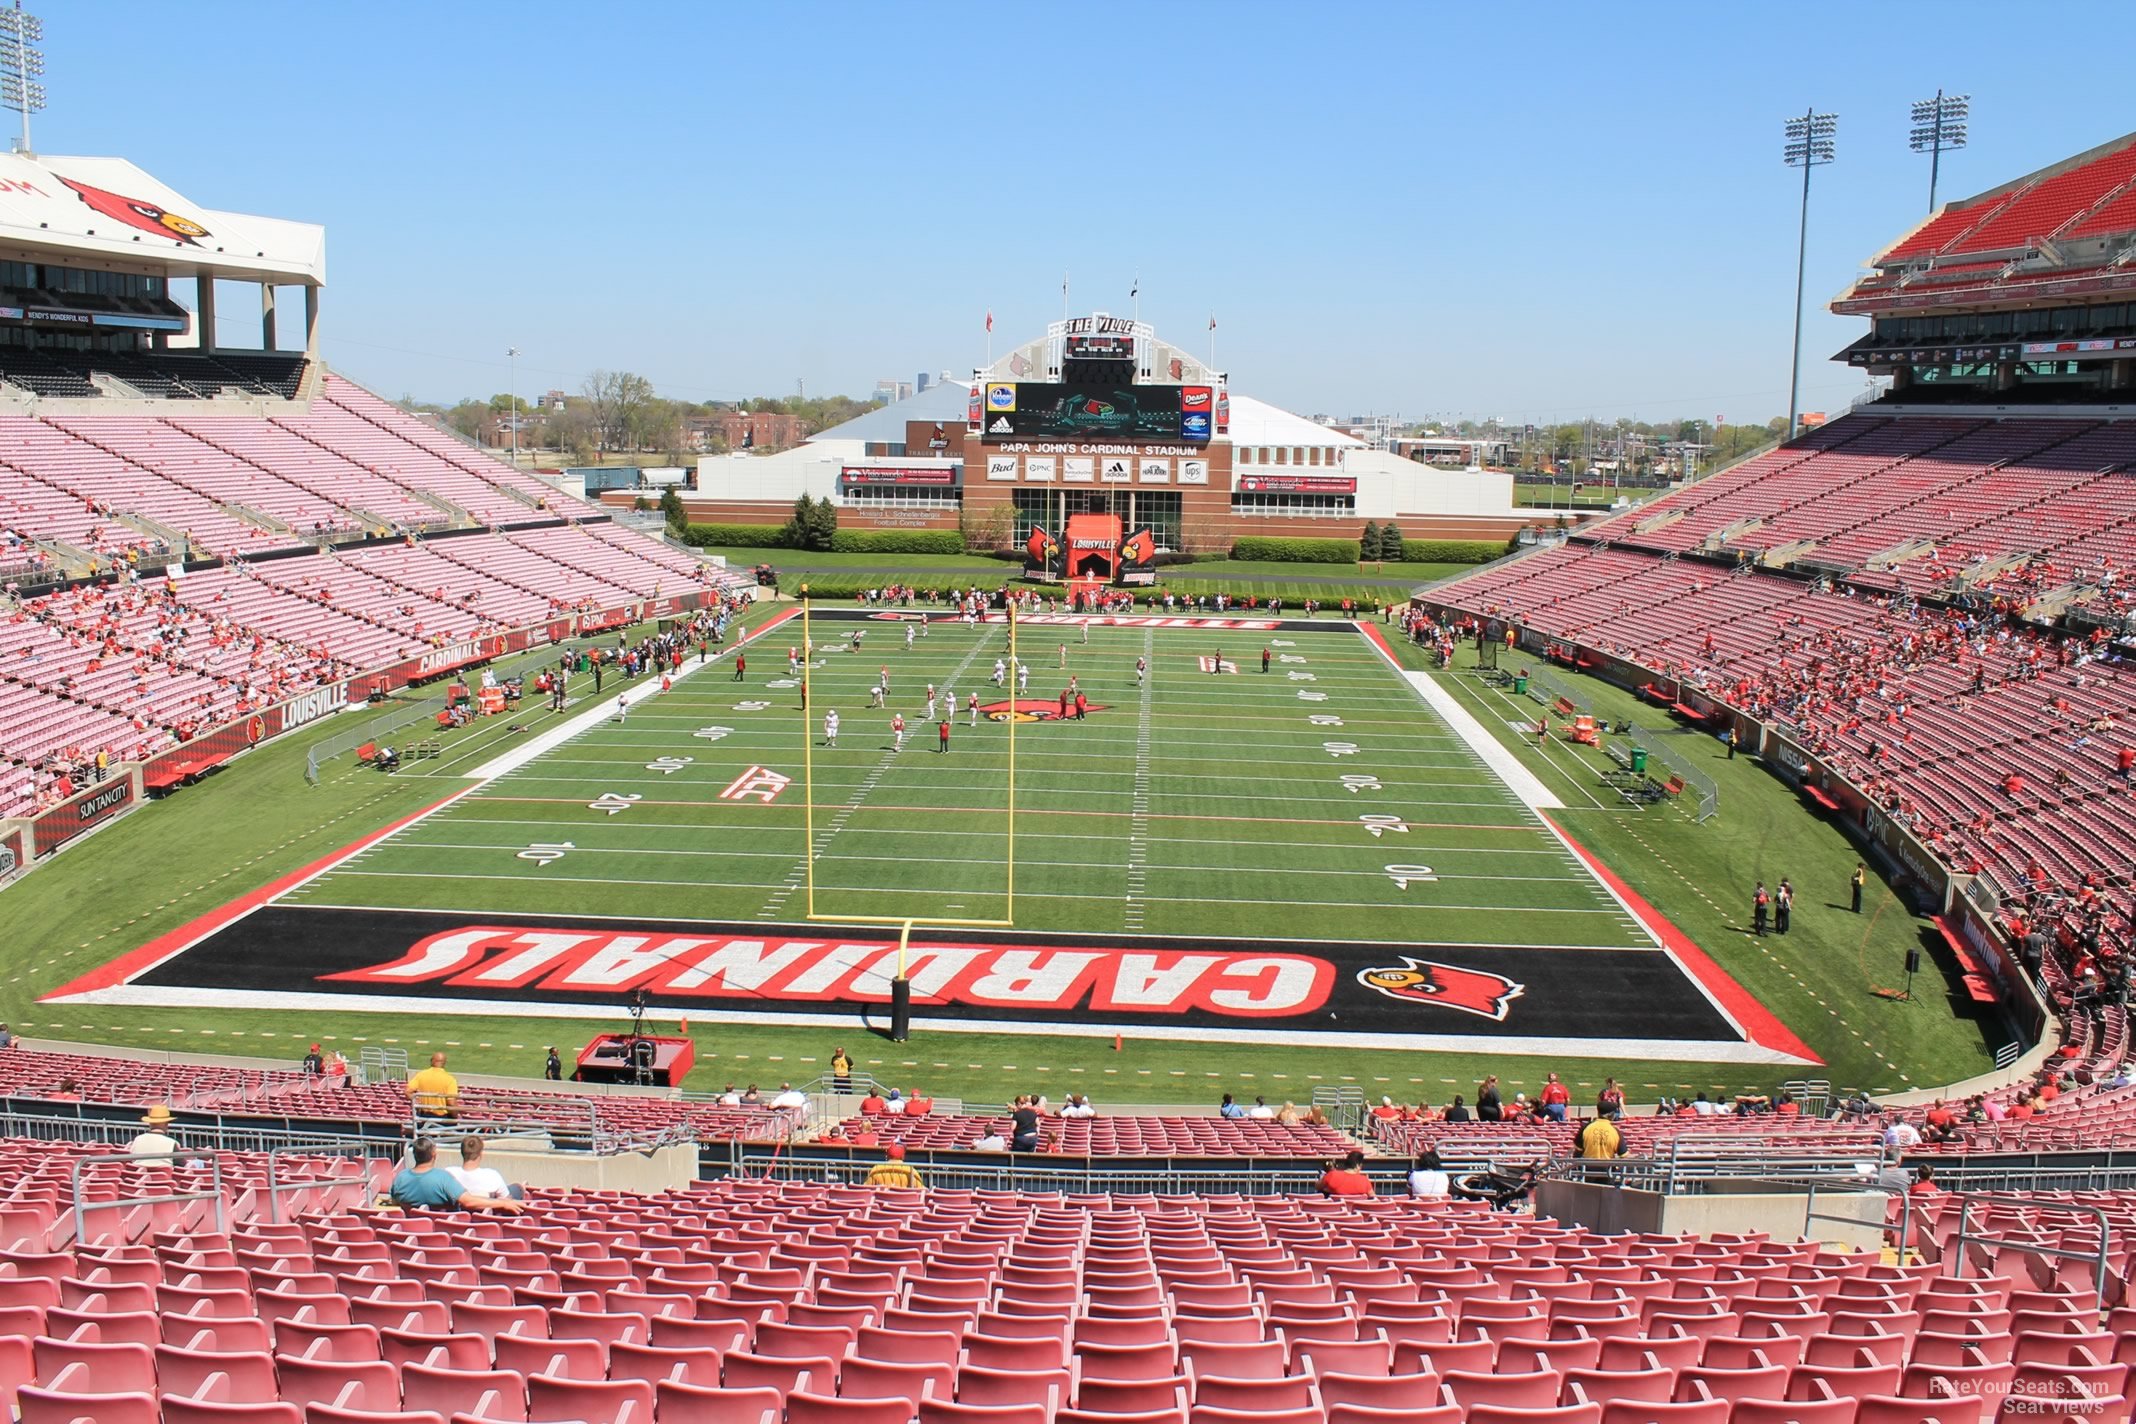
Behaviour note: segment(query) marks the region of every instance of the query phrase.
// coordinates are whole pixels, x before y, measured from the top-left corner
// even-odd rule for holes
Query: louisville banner
[[[1571,950],[1504,945],[1443,946],[1053,934],[974,930],[915,933],[905,956],[916,1016],[932,1026],[986,1032],[1054,1025],[1081,1031],[1192,1039],[1223,1033],[1282,1043],[1447,1048],[1487,1039],[1500,1049],[1789,1063],[1802,1059],[1756,1043],[1661,949]],[[655,1013],[687,1017],[706,1035],[721,1021],[849,1026],[887,1007],[898,958],[896,930],[335,908],[272,903],[206,918],[47,996],[52,1001],[207,1007],[581,1015],[619,1014],[642,991]]]

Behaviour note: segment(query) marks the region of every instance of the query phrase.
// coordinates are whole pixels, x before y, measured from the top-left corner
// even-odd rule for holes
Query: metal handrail
[[[221,1153],[182,1149],[166,1153],[133,1153],[101,1154],[76,1158],[71,1168],[72,1241],[78,1244],[83,1238],[87,1211],[117,1211],[137,1207],[199,1201],[213,1201],[216,1232],[225,1232],[228,1225],[227,1203],[223,1188],[223,1170]],[[173,1164],[202,1157],[211,1173],[211,1188],[204,1191],[180,1192],[89,1203],[84,1194],[84,1170],[103,1165],[136,1165],[144,1162],[167,1161]]]
[[[335,1187],[355,1184],[369,1187],[368,1174],[353,1177],[328,1177],[278,1182],[278,1164],[286,1158],[302,1155],[313,1159],[353,1154],[358,1162],[370,1161],[369,1149],[355,1144],[340,1143],[329,1146],[288,1145],[269,1149],[266,1162],[267,1184],[263,1190],[267,1200],[269,1222],[280,1223],[280,1199],[283,1194],[316,1187]]]
[[[1968,1193],[1959,1195],[1959,1231],[1955,1244],[1958,1254],[1958,1265],[1953,1275],[1964,1278],[1969,1244],[1979,1244],[2018,1250],[2039,1256],[2092,1262],[2096,1298],[2104,1302],[2109,1246],[2112,1236],[2108,1216],[2102,1208],[2081,1203],[2061,1202],[2042,1202],[2033,1198],[1994,1193]],[[2074,1213],[2085,1213],[2096,1219],[2099,1232],[2097,1250],[2088,1252],[2012,1239],[1974,1235],[1971,1230],[1971,1210],[1975,1201],[2019,1206],[2035,1211],[2044,1209]]]

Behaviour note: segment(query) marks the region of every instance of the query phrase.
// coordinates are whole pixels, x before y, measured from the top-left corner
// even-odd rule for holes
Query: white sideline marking
[[[1564,804],[1465,708],[1440,686],[1429,673],[1402,669],[1402,675],[1450,729],[1505,783],[1518,799],[1531,810],[1560,809]]]
[[[660,697],[658,674],[645,674],[614,696],[598,702],[580,714],[516,745],[513,749],[463,774],[468,780],[485,781],[507,775],[602,723],[613,721],[618,700],[629,696],[632,706],[642,706],[647,699]],[[687,658],[679,671],[667,675],[677,684],[701,669],[719,666],[719,657],[707,662],[695,662]],[[728,649],[741,645],[743,640],[737,639]]]

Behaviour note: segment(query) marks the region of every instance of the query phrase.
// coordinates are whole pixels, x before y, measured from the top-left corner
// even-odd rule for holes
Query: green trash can
[[[1514,680],[1514,691],[1516,695],[1526,695],[1528,688],[1528,678],[1524,675],[1517,675]]]
[[[1631,750],[1631,760],[1630,765],[1633,773],[1642,775],[1647,771],[1648,757],[1648,749],[1642,746],[1635,745]]]

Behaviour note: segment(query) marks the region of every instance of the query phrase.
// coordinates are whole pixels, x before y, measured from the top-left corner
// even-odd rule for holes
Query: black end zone
[[[1340,1034],[1472,1039],[1627,1039],[1740,1044],[1744,1039],[1668,954],[1659,951],[1171,939],[966,930],[916,933],[907,958],[918,1017],[1017,1027],[1063,1026],[1083,1032],[1219,1030],[1234,1040],[1273,1030],[1295,1040]],[[897,958],[895,930],[844,926],[675,922],[268,905],[216,931],[128,980],[136,1000],[200,1005],[230,994],[346,997],[348,1010],[405,1009],[424,999],[510,1013],[534,1004],[597,1014],[622,1011],[639,989],[668,1013],[812,1017],[888,1004]]]

